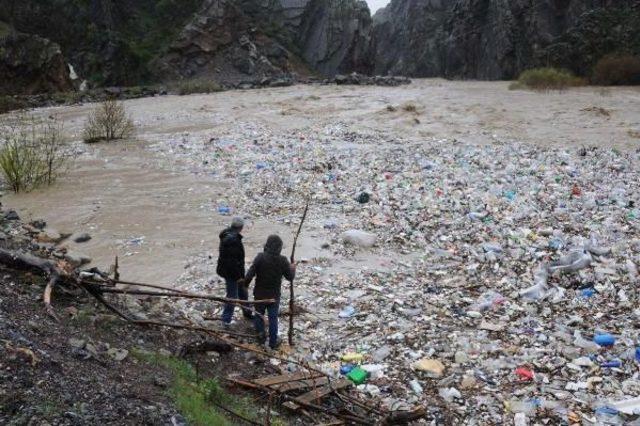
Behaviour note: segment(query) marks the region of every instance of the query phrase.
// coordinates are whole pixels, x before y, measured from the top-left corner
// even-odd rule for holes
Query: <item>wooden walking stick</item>
[[[289,318],[288,342],[290,346],[293,346],[294,322],[294,311],[295,307],[294,296],[294,292],[293,279],[290,284]],[[306,204],[301,220],[300,224],[294,238],[292,250],[290,258],[291,264],[293,265],[295,261],[295,251],[298,239],[300,234],[307,215],[310,203],[310,198],[307,198]]]

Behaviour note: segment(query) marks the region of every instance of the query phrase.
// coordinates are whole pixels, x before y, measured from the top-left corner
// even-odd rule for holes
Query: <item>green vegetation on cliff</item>
[[[0,0],[0,20],[10,23],[19,31],[30,34],[36,34],[58,43],[79,74],[97,85],[117,85],[128,86],[153,81],[153,71],[149,65],[150,61],[165,50],[201,4],[201,0]]]
[[[640,55],[640,7],[611,7],[594,9],[582,15],[577,23],[568,31],[558,38],[541,52],[539,62],[551,64],[557,67],[568,69],[581,76],[591,77],[596,64],[604,57],[612,55]]]

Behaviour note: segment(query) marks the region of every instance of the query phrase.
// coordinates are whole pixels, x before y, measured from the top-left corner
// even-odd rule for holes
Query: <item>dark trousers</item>
[[[247,290],[243,287],[238,285],[237,280],[226,279],[226,298],[244,300],[248,300],[248,294]],[[232,321],[233,315],[236,305],[232,304],[225,304],[222,315],[222,320],[227,324]],[[251,308],[242,308],[243,316],[248,319],[252,319],[253,315],[252,314]]]
[[[260,336],[265,334],[265,326],[263,318],[266,310],[269,323],[269,347],[275,348],[277,344],[278,334],[278,319],[280,298],[276,298],[276,302],[268,304],[256,304],[256,311],[261,315],[254,315],[254,322],[256,330]]]

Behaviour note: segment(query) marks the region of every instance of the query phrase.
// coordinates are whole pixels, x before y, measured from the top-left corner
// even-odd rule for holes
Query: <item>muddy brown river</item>
[[[439,80],[420,80],[401,88],[306,86],[179,97],[173,96],[132,100],[125,103],[139,130],[135,140],[87,146],[79,142],[83,121],[94,105],[38,109],[37,114],[57,116],[65,122],[65,130],[83,151],[69,172],[52,187],[25,194],[4,194],[3,203],[28,219],[42,218],[52,227],[61,232],[87,231],[93,238],[86,244],[67,243],[74,249],[92,257],[94,265],[106,270],[118,255],[123,279],[171,284],[184,272],[186,259],[196,254],[210,253],[214,263],[217,250],[217,235],[231,218],[218,214],[216,207],[227,191],[242,191],[231,181],[175,167],[152,145],[193,133],[215,136],[238,130],[238,122],[252,122],[281,131],[301,131],[311,124],[339,121],[357,130],[378,131],[412,140],[431,137],[456,138],[479,143],[493,143],[496,138],[562,146],[603,145],[629,149],[640,148],[640,90],[628,88],[607,89],[583,88],[560,93],[538,93],[508,90],[505,82],[450,82]],[[322,225],[311,223],[305,231],[298,252],[301,258],[323,257],[332,260],[335,270],[356,270],[363,267],[389,268],[389,259],[369,253],[346,259],[334,258],[321,247]],[[268,234],[278,232],[289,242],[292,229],[275,220],[251,220],[245,231],[249,258],[259,251]],[[416,106],[416,112],[404,111],[407,103]],[[247,130],[246,139],[251,140],[251,130]]]

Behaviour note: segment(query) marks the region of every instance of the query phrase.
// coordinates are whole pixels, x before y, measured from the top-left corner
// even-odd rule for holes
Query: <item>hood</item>
[[[280,255],[283,245],[283,241],[279,236],[275,235],[268,236],[268,238],[266,243],[264,247],[264,252],[270,254],[276,255]]]
[[[236,235],[240,238],[242,238],[242,236],[238,230],[234,228],[230,227],[225,229],[219,234],[220,239],[222,239],[229,236],[236,236]]]

